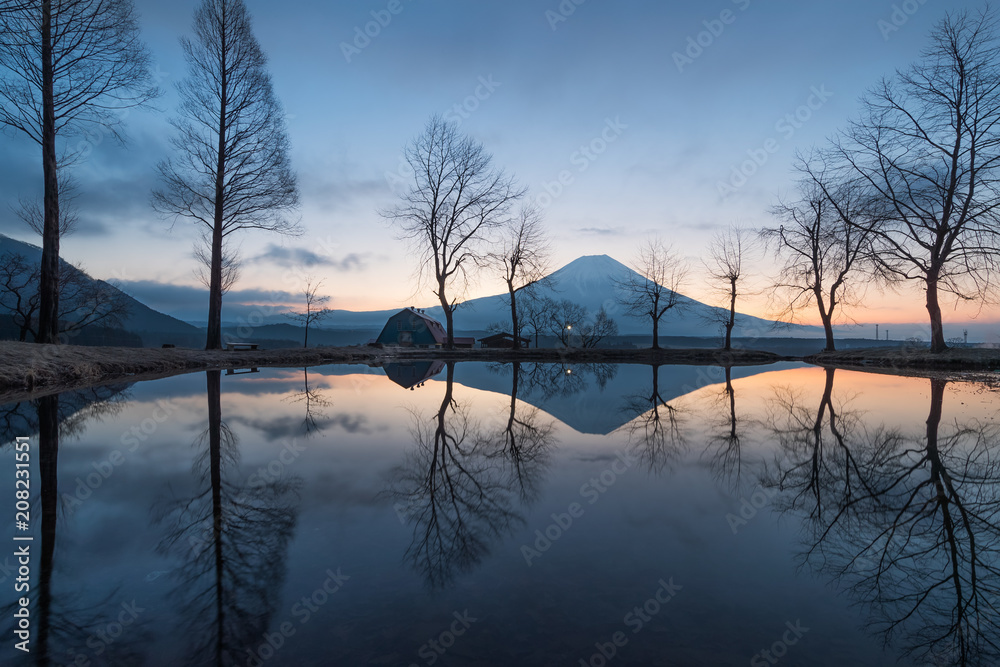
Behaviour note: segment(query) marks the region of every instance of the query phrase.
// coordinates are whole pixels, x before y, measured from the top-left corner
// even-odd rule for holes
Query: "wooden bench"
[[[258,344],[254,343],[239,343],[227,342],[226,345],[226,351],[245,350],[254,351],[258,349]]]

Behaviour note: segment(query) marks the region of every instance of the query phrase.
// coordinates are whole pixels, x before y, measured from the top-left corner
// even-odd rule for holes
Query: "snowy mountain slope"
[[[651,329],[649,321],[636,319],[626,315],[619,304],[620,294],[616,285],[634,273],[629,267],[606,255],[580,257],[549,275],[548,285],[538,291],[540,295],[557,301],[565,299],[586,307],[592,316],[603,306],[617,322],[621,335],[650,335]],[[681,311],[668,313],[661,322],[660,336],[692,336],[705,337],[719,335],[718,327],[707,322],[723,311],[684,296],[685,308]],[[506,303],[506,295],[496,295],[471,300],[462,305],[455,315],[456,331],[483,331],[493,322],[509,323],[509,307]],[[814,337],[821,335],[819,328],[779,323],[738,313],[734,336],[743,337],[766,335]],[[358,328],[380,326],[394,311],[359,312],[337,311],[328,321],[328,327]],[[441,321],[445,320],[440,306],[427,306],[427,314]]]

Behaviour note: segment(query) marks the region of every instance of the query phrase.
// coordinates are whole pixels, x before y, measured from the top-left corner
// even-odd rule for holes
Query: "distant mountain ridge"
[[[204,343],[204,334],[200,329],[180,320],[152,309],[126,293],[122,292],[127,300],[130,312],[129,316],[124,320],[122,328],[127,331],[138,334],[143,340],[144,345],[149,346],[159,345],[163,342],[172,342],[183,345],[191,345],[196,336],[200,344]],[[0,234],[0,254],[9,252],[22,255],[27,260],[34,263],[41,263],[41,248]],[[63,270],[80,271],[63,259],[61,265]],[[87,278],[96,282],[105,282],[93,278],[83,272]],[[116,286],[105,283],[110,288],[121,292]]]
[[[625,314],[619,302],[619,291],[616,285],[629,277],[640,275],[608,255],[592,255],[578,258],[549,275],[546,286],[539,290],[539,296],[557,301],[565,299],[585,307],[594,316],[602,306],[616,320],[621,335],[651,335],[650,321],[637,319]],[[725,311],[682,295],[683,308],[670,312],[661,320],[660,336],[716,337],[720,332],[711,328],[710,322],[718,320]],[[484,331],[493,323],[509,323],[510,317],[505,294],[470,299],[460,306],[453,317],[457,331]],[[733,336],[752,337],[780,333],[785,336],[817,337],[821,333],[818,328],[772,321],[738,313]],[[399,309],[361,312],[337,310],[333,312],[327,323],[327,328],[346,328],[355,329],[380,328],[391,315],[399,310]],[[427,314],[441,321],[445,320],[441,306],[427,306]]]

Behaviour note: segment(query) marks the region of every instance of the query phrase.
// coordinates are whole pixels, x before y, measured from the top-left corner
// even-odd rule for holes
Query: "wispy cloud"
[[[623,227],[587,227],[583,228],[578,228],[576,231],[581,234],[587,235],[608,236],[621,236],[627,233],[626,229]]]
[[[264,252],[251,258],[250,262],[268,262],[285,268],[328,266],[340,271],[358,271],[366,268],[368,258],[366,254],[350,253],[340,259],[320,254],[306,248],[286,247],[270,243]]]

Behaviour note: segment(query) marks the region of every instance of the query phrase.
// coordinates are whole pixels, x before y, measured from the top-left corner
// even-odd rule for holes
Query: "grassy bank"
[[[260,367],[301,367],[332,363],[366,362],[374,359],[378,351],[364,348],[320,348],[229,352],[182,349],[93,347],[65,345],[41,345],[0,340],[0,403],[9,402],[28,395],[32,396],[116,382],[152,379],[201,370]]]
[[[928,349],[898,347],[896,348],[871,348],[832,352],[823,352],[802,358],[806,362],[826,366],[907,370],[917,369],[950,371],[971,370],[982,371],[1000,369],[1000,349],[970,348],[952,348],[940,353],[931,353]]]

